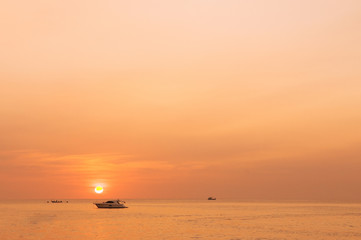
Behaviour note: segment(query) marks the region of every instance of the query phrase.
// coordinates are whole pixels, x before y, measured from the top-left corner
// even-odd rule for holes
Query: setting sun
[[[99,186],[98,186],[95,188],[95,192],[99,194],[103,192],[103,187]]]

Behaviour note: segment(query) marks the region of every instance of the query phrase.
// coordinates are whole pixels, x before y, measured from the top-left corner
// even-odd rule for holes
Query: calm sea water
[[[187,239],[248,240],[278,240],[283,239],[292,240],[297,239],[302,240],[311,239],[324,240],[361,239],[361,204],[332,204],[310,203],[253,203],[218,200],[214,201],[156,200],[127,200],[128,209],[98,209],[93,205],[91,200],[69,200],[69,203],[53,204],[40,200],[36,201],[0,201],[0,240],[42,240],[62,239],[79,240],[103,239],[110,240],[133,240],[140,239],[145,240],[174,239],[178,240]]]

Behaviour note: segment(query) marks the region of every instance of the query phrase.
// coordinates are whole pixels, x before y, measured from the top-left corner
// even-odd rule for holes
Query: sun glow
[[[102,186],[98,186],[95,188],[95,192],[99,194],[103,192],[103,187]]]

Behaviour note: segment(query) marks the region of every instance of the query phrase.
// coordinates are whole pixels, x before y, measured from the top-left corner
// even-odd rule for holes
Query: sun
[[[102,186],[98,186],[96,187],[95,188],[95,192],[99,194],[103,192],[103,187]]]

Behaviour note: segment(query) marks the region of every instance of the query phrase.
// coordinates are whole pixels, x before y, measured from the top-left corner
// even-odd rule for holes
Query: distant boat
[[[63,201],[61,200],[51,200],[51,203],[63,203]]]
[[[214,197],[209,197],[208,200],[216,200],[216,198]]]
[[[125,206],[126,201],[122,201],[118,199],[119,200],[110,200],[105,202],[99,203],[93,203],[99,208],[127,208],[129,207]]]

